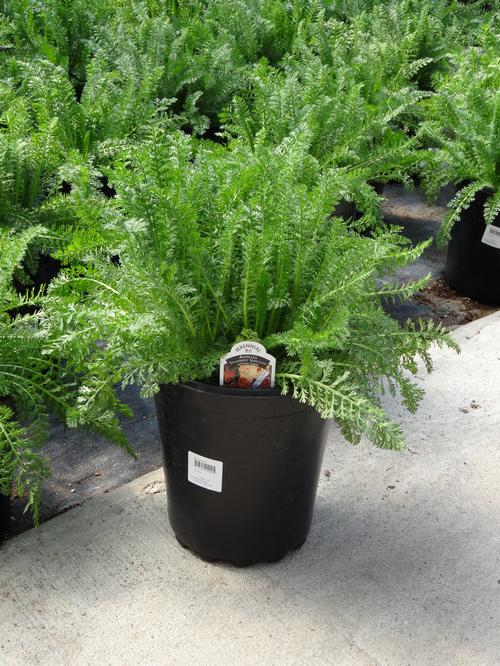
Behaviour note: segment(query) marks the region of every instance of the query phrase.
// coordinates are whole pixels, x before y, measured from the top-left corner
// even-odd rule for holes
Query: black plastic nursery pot
[[[10,521],[11,503],[11,497],[0,493],[0,542],[1,542],[8,530]]]
[[[500,248],[491,246],[482,242],[483,235],[486,229],[483,210],[484,204],[491,193],[487,191],[479,191],[468,209],[464,210],[452,229],[450,241],[448,247],[446,270],[446,278],[449,285],[466,296],[481,303],[492,305],[500,305]],[[500,220],[498,215],[492,226],[500,227]]]
[[[155,401],[163,453],[167,490],[169,520],[179,542],[204,559],[227,561],[239,566],[280,560],[288,552],[301,546],[306,539],[310,528],[325,443],[325,422],[314,409],[274,389],[246,390],[192,382],[181,385],[163,385]]]
[[[28,285],[21,283],[16,279],[14,281],[14,286],[19,293],[24,294],[32,290],[37,292],[43,287],[47,287],[50,283],[60,272],[62,265],[60,261],[47,254],[41,254],[38,259],[35,270],[31,271],[25,266],[30,278],[30,282]]]

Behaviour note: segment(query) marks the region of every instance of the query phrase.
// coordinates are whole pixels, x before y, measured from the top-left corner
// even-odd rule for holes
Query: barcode
[[[196,485],[211,491],[221,493],[222,489],[223,462],[204,457],[200,454],[196,454],[192,451],[188,451],[188,481]]]
[[[208,464],[200,460],[196,459],[195,458],[194,463],[195,467],[198,467],[202,469],[215,474],[216,472],[216,467],[213,465]]]

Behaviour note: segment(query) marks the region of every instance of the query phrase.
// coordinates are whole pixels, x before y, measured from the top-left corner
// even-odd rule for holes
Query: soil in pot
[[[494,247],[482,241],[486,229],[483,207],[491,193],[485,190],[478,192],[474,200],[468,208],[464,210],[452,229],[450,241],[448,247],[446,270],[446,280],[451,287],[464,295],[481,303],[500,306],[500,247]],[[493,227],[500,227],[500,215],[493,222]]]
[[[221,560],[243,567],[258,562],[277,561],[304,543],[310,528],[325,443],[326,423],[315,410],[288,396],[282,396],[277,389],[250,390],[225,388],[192,382],[184,385],[163,385],[156,399],[156,406],[166,475],[169,519],[178,541],[206,560]]]

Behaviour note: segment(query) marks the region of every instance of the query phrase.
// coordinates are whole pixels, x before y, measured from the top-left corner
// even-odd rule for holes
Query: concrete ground
[[[239,569],[226,565],[204,563],[178,545],[167,521],[162,470],[154,471],[8,541],[0,551],[0,663],[5,666],[124,665],[268,666],[281,665],[493,666],[500,663],[500,410],[497,402],[500,389],[500,312],[458,328],[453,334],[463,347],[461,357],[446,349],[435,352],[435,373],[420,379],[427,393],[418,413],[413,417],[391,402],[387,407],[402,422],[409,445],[402,454],[377,450],[364,443],[357,448],[346,444],[332,424],[311,533],[303,548],[275,564]]]

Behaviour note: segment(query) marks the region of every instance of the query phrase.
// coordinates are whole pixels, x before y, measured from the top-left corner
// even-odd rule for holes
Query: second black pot
[[[179,542],[207,560],[224,560],[240,566],[279,560],[289,551],[302,545],[309,533],[325,442],[325,422],[314,409],[273,389],[256,391],[224,388],[192,382],[184,385],[163,385],[156,399],[156,406],[163,452],[167,489],[169,519]]]
[[[482,242],[482,238],[486,228],[483,209],[485,202],[491,193],[487,191],[479,191],[468,209],[463,211],[460,218],[452,228],[451,237],[448,247],[446,270],[446,279],[450,286],[468,297],[484,304],[500,305],[500,248],[492,247]],[[498,216],[494,222],[494,226],[500,226],[500,221]]]
[[[0,493],[0,543],[8,530],[10,522],[11,497]]]

